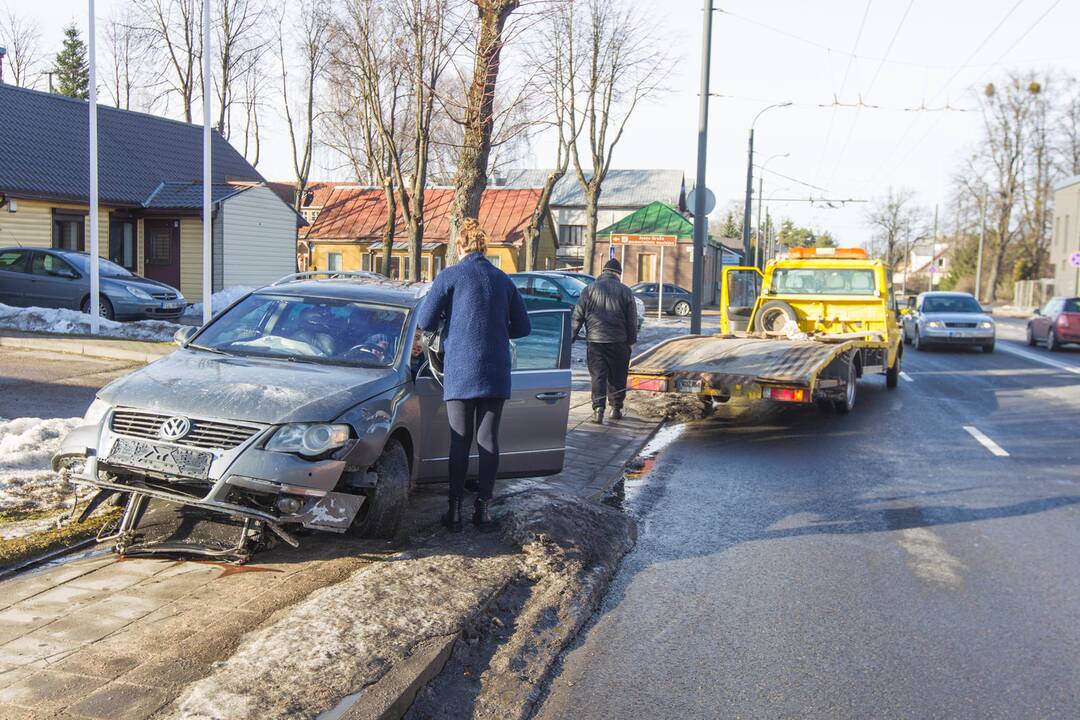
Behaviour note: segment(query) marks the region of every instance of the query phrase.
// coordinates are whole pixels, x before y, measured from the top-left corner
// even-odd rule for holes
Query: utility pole
[[[935,204],[933,229],[931,249],[930,270],[928,273],[930,275],[929,282],[929,290],[933,292],[937,273],[936,258],[937,253],[936,250],[938,235],[939,205]]]
[[[99,259],[99,194],[98,161],[97,101],[96,66],[96,25],[95,0],[88,0],[89,98],[89,191],[90,237],[89,250],[90,292],[89,298],[90,324],[91,335],[97,335],[100,329],[100,282]]]
[[[6,55],[6,48],[0,46],[0,84],[3,84],[3,62]]]
[[[209,324],[212,315],[212,173],[211,100],[210,85],[212,76],[211,71],[211,0],[203,0],[203,73],[202,82],[203,104],[203,161],[202,264],[202,279],[203,325]]]
[[[758,119],[762,114],[771,109],[791,106],[792,102],[788,101],[767,106],[757,113],[753,119],[749,131],[748,148],[747,171],[745,192],[742,234],[743,246],[743,255],[744,263],[750,259],[750,230],[752,199],[753,171],[754,139],[754,128]]]
[[[706,0],[704,9],[702,47],[702,57],[699,102],[698,153],[697,163],[694,217],[694,232],[692,274],[692,307],[690,329],[691,334],[701,334],[701,324],[703,288],[703,260],[707,229],[706,206],[706,157],[708,126],[709,81],[711,54],[711,25],[713,13],[713,0]],[[720,256],[721,274],[723,261],[723,251],[721,247]]]
[[[986,195],[985,190],[980,202],[980,221],[976,271],[974,293],[977,300],[981,303],[981,278],[985,237]]]
[[[757,208],[756,231],[756,241],[754,247],[754,266],[759,267],[763,266],[765,255],[762,246],[762,239],[761,216],[762,204],[761,199],[763,196],[763,171],[758,180],[758,196],[759,200]]]

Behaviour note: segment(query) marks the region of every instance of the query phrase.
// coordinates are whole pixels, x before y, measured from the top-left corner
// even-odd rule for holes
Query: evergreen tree
[[[89,69],[86,46],[79,34],[77,27],[73,23],[64,29],[64,38],[62,50],[58,53],[55,59],[53,70],[57,77],[57,92],[62,95],[84,99],[89,98]]]

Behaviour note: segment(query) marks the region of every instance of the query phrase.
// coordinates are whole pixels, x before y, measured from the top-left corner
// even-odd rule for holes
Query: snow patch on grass
[[[89,315],[75,310],[58,308],[22,307],[14,307],[0,304],[0,329],[14,330],[24,332],[58,334],[91,335],[91,319]],[[180,325],[171,322],[156,320],[149,320],[130,322],[119,322],[100,318],[99,335],[104,337],[169,342]]]
[[[6,511],[39,511],[55,508],[70,500],[73,487],[50,469],[51,457],[57,451],[62,440],[81,420],[80,418],[55,419],[23,418],[8,420],[0,418],[0,508]]]
[[[211,304],[212,314],[217,315],[234,302],[253,291],[255,288],[244,286],[233,286],[212,294]],[[192,303],[185,311],[182,316],[183,321],[201,324],[202,320],[203,303]]]

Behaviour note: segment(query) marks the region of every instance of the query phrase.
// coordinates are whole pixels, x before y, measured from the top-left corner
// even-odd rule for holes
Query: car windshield
[[[134,277],[131,272],[119,265],[103,258],[99,258],[99,275],[106,277]],[[63,257],[74,264],[81,272],[88,275],[90,272],[90,259],[89,255],[83,254],[65,254]]]
[[[978,302],[972,296],[929,296],[923,299],[922,313],[980,313],[984,312]]]
[[[1071,298],[1064,301],[1063,312],[1080,312],[1080,298]]]
[[[562,278],[562,285],[569,295],[573,297],[579,297],[581,292],[589,285],[576,277],[563,275]]]
[[[874,295],[875,291],[874,275],[872,269],[800,268],[779,268],[774,273],[771,286],[771,292],[780,294]]]
[[[255,356],[365,367],[391,367],[397,361],[408,311],[403,308],[339,299],[278,295],[257,293],[249,296],[217,318],[190,343],[192,347],[215,350],[234,355]]]

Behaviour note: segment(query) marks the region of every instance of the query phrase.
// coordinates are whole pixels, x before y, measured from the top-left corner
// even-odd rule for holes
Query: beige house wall
[[[1050,258],[1055,282],[1054,295],[1080,295],[1080,270],[1071,265],[1070,258],[1073,253],[1080,251],[1080,178],[1073,178],[1074,182],[1058,186],[1054,196],[1054,216],[1050,248]]]
[[[0,209],[0,246],[17,246],[45,248],[53,247],[53,210],[59,210],[67,213],[83,215],[86,224],[84,237],[87,250],[90,246],[89,208],[85,205],[15,198],[16,212],[10,212],[10,207],[6,205]],[[108,257],[109,214],[112,208],[101,206],[99,210],[99,255]]]

